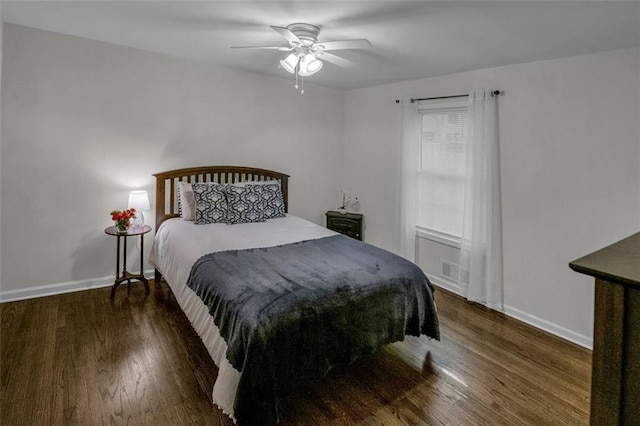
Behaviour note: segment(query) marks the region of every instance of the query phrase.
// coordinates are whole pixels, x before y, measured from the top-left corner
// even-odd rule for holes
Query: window
[[[421,106],[419,110],[421,123],[420,144],[420,160],[418,190],[419,190],[417,224],[419,229],[457,239],[461,238],[463,212],[468,114],[466,103],[445,104]]]

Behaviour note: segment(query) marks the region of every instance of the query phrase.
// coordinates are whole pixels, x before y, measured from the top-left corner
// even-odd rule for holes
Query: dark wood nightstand
[[[145,287],[146,294],[149,294],[149,288],[148,281],[144,276],[143,266],[144,234],[145,234],[151,231],[151,227],[147,225],[139,227],[132,227],[126,232],[118,232],[115,226],[110,226],[105,229],[106,234],[117,237],[116,266],[116,279],[112,288],[110,298],[113,299],[117,288],[121,283],[125,281],[130,284],[132,280],[142,281]],[[127,259],[127,238],[131,236],[140,236],[140,274],[133,274],[127,271],[127,267],[126,263]],[[121,255],[123,259],[123,266],[122,273],[120,276],[120,259]],[[124,238],[123,253],[121,253],[121,248],[120,239]]]
[[[326,224],[327,228],[348,236],[361,241],[363,240],[363,215],[354,213],[342,213],[335,211],[328,211],[326,214]]]

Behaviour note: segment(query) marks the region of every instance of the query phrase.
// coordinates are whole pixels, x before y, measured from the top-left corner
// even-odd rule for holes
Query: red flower
[[[130,219],[136,217],[136,210],[132,208],[122,211],[118,210],[114,210],[110,212],[111,218],[114,221],[126,221],[127,225]]]

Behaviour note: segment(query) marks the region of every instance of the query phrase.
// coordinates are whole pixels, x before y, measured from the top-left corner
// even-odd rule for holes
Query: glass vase
[[[115,227],[118,233],[126,233],[128,230],[129,226],[129,222],[124,220],[117,220],[119,221],[115,221]]]

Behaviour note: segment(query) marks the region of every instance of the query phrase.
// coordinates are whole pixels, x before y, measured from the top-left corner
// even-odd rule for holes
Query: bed
[[[150,256],[157,282],[164,278],[219,369],[212,392],[212,401],[238,424],[276,424],[278,419],[277,406],[282,398],[293,393],[303,384],[320,379],[335,366],[349,364],[386,344],[402,340],[406,334],[439,339],[439,330],[432,285],[416,265],[389,252],[339,234],[288,213],[288,175],[270,170],[231,166],[212,166],[180,169],[156,174],[156,234]],[[267,194],[266,185],[273,189],[275,184],[278,190],[277,214],[232,224],[235,191],[250,197],[249,192],[258,191],[256,206],[267,206]],[[203,199],[228,201],[226,222],[200,224],[215,208]],[[184,188],[187,184],[195,195],[196,219],[187,217]],[[227,191],[224,198],[206,192]],[[242,204],[243,215],[252,209]]]

